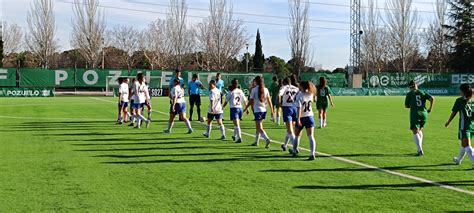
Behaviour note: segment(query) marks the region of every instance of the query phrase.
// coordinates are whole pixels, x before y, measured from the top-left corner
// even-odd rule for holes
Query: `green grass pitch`
[[[474,210],[474,172],[467,158],[460,167],[453,165],[452,158],[460,150],[457,138],[457,121],[447,130],[443,125],[448,116],[455,97],[438,97],[424,134],[425,157],[414,157],[416,148],[408,127],[408,110],[403,108],[403,97],[335,97],[336,108],[329,110],[327,129],[316,130],[317,151],[330,154],[335,157],[320,156],[313,162],[305,161],[309,153],[303,151],[299,158],[293,158],[280,150],[279,144],[274,143],[270,150],[265,150],[262,142],[259,148],[249,146],[254,139],[247,135],[243,144],[217,140],[220,131],[214,129],[210,140],[201,136],[205,126],[193,122],[195,133],[186,136],[185,124],[177,122],[172,134],[161,133],[167,124],[167,115],[158,112],[169,112],[168,99],[155,97],[153,119],[150,129],[132,129],[126,126],[115,126],[116,112],[115,99],[103,97],[57,97],[48,99],[34,98],[0,98],[0,212],[29,211],[183,211],[362,211],[401,210],[406,211],[463,211]],[[285,127],[266,121],[265,127],[272,140],[284,141]],[[251,116],[244,116],[243,132],[254,134],[254,124]],[[386,170],[384,172],[341,161],[341,159],[359,162]],[[425,183],[397,175],[399,173],[425,179],[439,184]],[[301,145],[305,148],[309,147],[307,138],[303,135]],[[233,129],[226,112],[226,128]],[[203,101],[203,112],[207,112],[207,97]],[[232,133],[227,131],[228,139]]]

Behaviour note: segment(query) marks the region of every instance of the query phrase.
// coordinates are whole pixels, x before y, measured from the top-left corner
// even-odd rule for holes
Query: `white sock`
[[[255,136],[255,142],[258,144],[260,140],[260,132],[257,132]]]
[[[191,122],[188,120],[190,119],[186,119],[185,121],[186,127],[187,125],[188,130],[192,130]]]
[[[310,145],[310,154],[313,156],[315,156],[316,145],[316,141],[315,140],[314,135],[308,135],[308,137]]]
[[[297,150],[299,146],[300,136],[295,136],[293,142],[293,149],[296,150]]]
[[[137,126],[139,127],[141,124],[142,118],[140,115],[138,118]]]
[[[277,116],[277,124],[280,125],[280,116]]]
[[[135,122],[135,115],[131,115],[131,123],[134,124]]]
[[[225,128],[224,124],[223,124],[219,126],[221,133],[222,136],[225,137]]]
[[[235,126],[234,127],[233,137],[237,138],[238,130],[237,128],[239,127]]]
[[[237,135],[239,139],[242,139],[242,135],[240,126],[237,126]]]
[[[287,132],[285,136],[284,144],[285,148],[288,144],[290,139],[290,134]]]
[[[129,112],[127,112],[128,117],[131,118],[132,116],[133,115]]]
[[[209,123],[206,127],[206,132],[208,136],[210,136],[212,128],[212,122],[210,125]]]
[[[466,148],[461,146],[458,156],[459,157],[457,157],[459,162],[461,162],[463,159],[465,155],[466,150],[464,149]]]
[[[415,134],[414,133],[413,138],[417,147],[418,152],[422,151],[422,146],[420,140],[420,136],[417,132],[417,134]]]
[[[169,122],[168,125],[168,130],[171,131],[173,127],[174,123],[175,122]]]
[[[322,129],[324,121],[323,119],[319,119],[320,126]]]
[[[467,146],[466,148],[465,146],[465,151],[470,160],[474,163],[474,159],[473,150],[471,146]]]
[[[262,130],[261,134],[263,139],[265,140],[269,140],[269,138],[266,132],[264,131],[266,130]]]
[[[145,118],[141,113],[139,116],[139,121],[143,120],[147,120],[147,118]]]
[[[327,119],[324,119],[323,122],[323,126],[326,126],[327,124],[326,120],[327,122]]]

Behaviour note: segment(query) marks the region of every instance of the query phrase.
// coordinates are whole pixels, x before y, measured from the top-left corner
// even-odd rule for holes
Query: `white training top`
[[[177,103],[184,103],[186,102],[184,96],[184,91],[180,85],[178,85],[174,86],[171,90],[171,97],[173,100],[176,96],[177,98],[176,104]]]
[[[244,93],[241,89],[235,88],[237,89],[235,89],[227,94],[226,96],[226,100],[229,104],[231,109],[232,108],[243,108],[243,103],[244,105],[247,101],[246,97]]]
[[[149,87],[146,83],[145,85],[145,96],[147,100],[150,100],[151,96],[150,98]]]
[[[119,94],[123,94],[122,95],[121,101],[125,102],[129,102],[129,85],[126,83],[122,83],[119,87]]]
[[[299,92],[296,98],[297,107],[300,108],[301,108],[301,113],[300,117],[310,117],[314,116],[312,108],[312,104],[314,100],[314,95],[311,93],[303,92]]]
[[[264,88],[264,98],[263,102],[260,101],[259,92],[259,86],[257,86],[251,90],[250,99],[253,99],[254,101],[253,108],[254,106],[254,112],[267,112],[267,108],[266,110],[267,104],[267,98],[271,96],[270,95],[269,92],[267,88]]]
[[[296,107],[296,96],[299,91],[299,88],[292,85],[286,85],[282,87],[279,92],[279,96],[281,96],[282,100],[282,107]]]
[[[210,91],[209,95],[210,103],[208,113],[213,114],[219,114],[223,113],[222,105],[221,100],[221,93],[219,89],[215,88],[211,90]],[[212,102],[214,102],[214,105],[212,105]],[[213,110],[211,109],[214,109],[214,112],[212,112]]]
[[[138,81],[135,81],[135,82],[132,88],[134,96],[133,94],[133,97],[134,103],[145,103],[146,99],[146,90],[145,86],[146,86],[144,82],[143,81],[141,85]]]

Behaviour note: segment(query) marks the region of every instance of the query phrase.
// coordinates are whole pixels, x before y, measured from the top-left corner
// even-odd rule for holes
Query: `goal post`
[[[118,84],[117,77],[113,76],[108,76],[107,75],[105,84],[106,86],[105,91],[105,95],[108,96],[116,96],[116,94],[118,90]],[[145,80],[148,84],[148,86],[150,90],[162,89],[162,80],[161,82],[162,77],[160,76],[145,76]],[[120,77],[129,79],[129,86],[131,89],[132,83],[132,79],[137,77],[135,76],[120,76]],[[153,92],[156,93],[158,92]]]

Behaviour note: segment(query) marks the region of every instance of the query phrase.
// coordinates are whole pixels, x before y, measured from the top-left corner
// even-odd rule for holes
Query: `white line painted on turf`
[[[8,116],[0,116],[0,118],[18,119],[35,120],[33,119],[42,120],[68,120],[85,121],[102,121],[107,120],[107,118],[99,119],[81,118],[63,118],[45,117],[26,117]]]
[[[419,182],[441,187],[446,189],[474,196],[474,191],[471,191],[451,186],[427,179],[415,176],[394,171],[374,166],[364,163],[356,161],[341,157],[334,156],[330,154],[320,152],[316,152],[316,154],[327,157],[332,158],[339,161],[358,166],[363,167],[377,171],[384,172],[390,174],[408,179],[414,180]],[[97,98],[94,98],[90,97],[93,99],[106,102],[116,103],[113,101]],[[255,135],[244,132],[242,134],[250,137],[255,138]],[[153,110],[153,111],[164,115],[168,115],[168,113],[162,112],[157,110]],[[272,140],[273,143],[284,144],[284,143],[274,140]],[[300,150],[309,151],[311,150],[304,148],[300,148]],[[233,130],[227,129],[228,131],[233,132]],[[204,125],[206,124],[200,123]],[[195,122],[198,123],[200,122]]]

